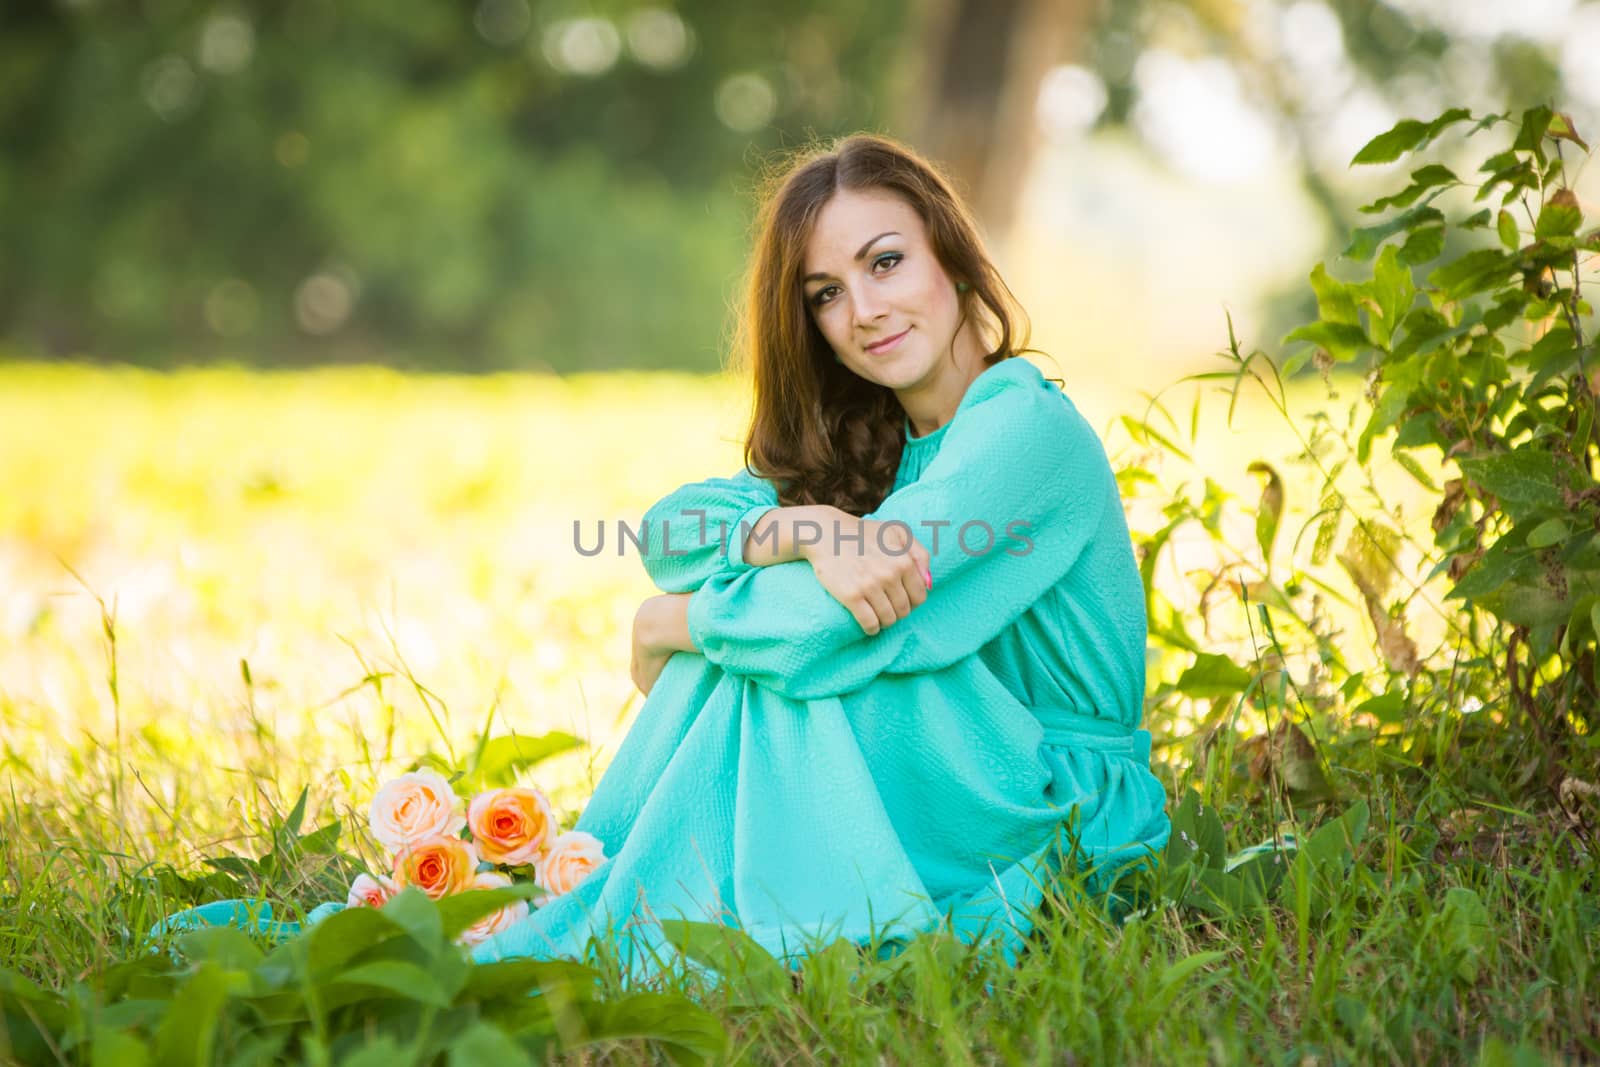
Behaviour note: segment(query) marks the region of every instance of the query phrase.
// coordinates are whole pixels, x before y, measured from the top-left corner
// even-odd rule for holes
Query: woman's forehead
[[[893,232],[908,240],[920,237],[923,231],[920,217],[902,198],[893,193],[877,190],[840,190],[822,207],[806,245],[806,272],[847,267],[864,243],[885,232]]]

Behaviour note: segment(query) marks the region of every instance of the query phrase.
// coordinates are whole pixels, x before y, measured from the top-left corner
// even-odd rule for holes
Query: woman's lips
[[[880,354],[894,348],[909,331],[909,326],[905,331],[879,342],[865,346],[866,350],[874,354]]]

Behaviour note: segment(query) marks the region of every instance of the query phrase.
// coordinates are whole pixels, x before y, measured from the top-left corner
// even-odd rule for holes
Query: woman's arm
[[[663,594],[645,599],[636,613],[632,637],[631,676],[639,690],[648,695],[671,656],[678,651],[697,651],[687,626],[686,616],[689,594]]]
[[[1106,520],[1108,509],[1121,509],[1115,481],[1099,438],[1071,403],[1030,365],[994,368],[974,382],[936,457],[919,480],[894,493],[868,519],[904,522],[929,549],[933,582],[925,603],[879,633],[868,636],[853,616],[821,587],[808,564],[794,562],[713,577],[690,597],[685,621],[691,640],[710,661],[788,696],[803,699],[849,692],[881,673],[927,671],[946,666],[982,647],[1067,574],[1094,536],[1117,525]]]
[[[852,518],[843,510],[827,505],[803,505],[775,508],[763,514],[747,535],[742,537],[742,559],[748,566],[758,567],[809,559],[814,549],[842,522]]]
[[[732,476],[685,484],[652,505],[646,512],[636,532],[643,564],[653,583],[665,593],[688,593],[698,588],[713,574],[746,570],[752,565],[744,560],[742,533],[779,506],[776,489],[768,481],[743,468]]]

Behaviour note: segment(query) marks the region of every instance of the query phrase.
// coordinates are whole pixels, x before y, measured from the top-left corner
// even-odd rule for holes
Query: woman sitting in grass
[[[793,164],[766,203],[751,272],[741,348],[755,387],[744,471],[681,487],[651,508],[643,525],[646,569],[663,593],[644,602],[635,618],[632,675],[648,699],[576,827],[600,839],[609,858],[578,886],[473,950],[479,959],[583,956],[591,938],[626,932],[634,945],[659,941],[658,917],[735,923],[773,953],[790,958],[841,936],[880,949],[947,923],[964,939],[996,938],[1012,959],[1051,880],[1072,866],[1095,894],[1164,845],[1170,827],[1141,721],[1147,632],[1143,592],[1115,481],[1098,436],[1063,393],[1019,354],[1021,313],[983,248],[970,215],[935,168],[891,139],[859,134]]]

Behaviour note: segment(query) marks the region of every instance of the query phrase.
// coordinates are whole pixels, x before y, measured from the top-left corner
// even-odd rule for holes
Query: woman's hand
[[[663,594],[647,598],[636,612],[632,632],[631,677],[641,692],[648,696],[672,654],[678,651],[696,651],[688,634],[686,617],[689,594]]]
[[[851,612],[866,634],[874,634],[900,620],[925,601],[931,587],[930,554],[903,523],[861,519],[839,510],[820,542],[805,546],[804,553],[822,587]]]

